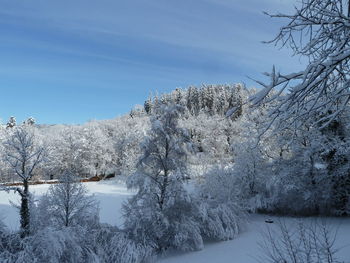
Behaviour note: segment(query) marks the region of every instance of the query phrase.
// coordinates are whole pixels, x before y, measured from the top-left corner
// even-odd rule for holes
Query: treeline
[[[145,106],[133,109],[130,114],[106,121],[92,121],[82,125],[55,125],[51,126],[27,124],[33,126],[38,141],[48,149],[45,163],[34,173],[34,178],[43,179],[57,179],[67,168],[79,177],[105,176],[112,174],[126,178],[137,170],[136,165],[141,155],[141,143],[151,128],[150,119],[160,114],[159,109],[164,106],[179,105],[182,109],[178,119],[179,126],[187,131],[192,149],[186,160],[190,178],[202,177],[206,174],[217,173],[222,170],[223,175],[228,176],[227,180],[235,183],[231,191],[237,195],[237,200],[249,211],[254,211],[301,215],[350,215],[350,154],[349,113],[348,109],[325,126],[320,122],[318,126],[313,124],[315,120],[322,119],[324,112],[315,113],[313,120],[303,121],[289,125],[284,118],[277,119],[272,123],[271,113],[275,110],[276,102],[264,103],[257,107],[250,107],[249,98],[257,92],[240,85],[211,85],[198,88],[192,87],[186,90],[177,89],[172,93],[154,97],[146,101]],[[0,177],[3,182],[17,179],[5,160],[4,149],[1,153]],[[3,127],[0,133],[1,141],[5,141],[12,129]],[[226,117],[226,113],[232,108],[236,109],[233,115]]]
[[[34,179],[59,179],[62,172],[68,169],[73,172],[77,177],[84,178],[98,175],[102,177],[112,174],[122,174],[128,171],[133,172],[134,163],[139,153],[139,144],[143,138],[145,133],[149,126],[149,118],[145,116],[134,119],[127,115],[108,121],[92,121],[82,125],[29,125],[35,135],[36,140],[38,144],[45,146],[46,154],[45,165],[40,166],[40,169],[35,172]],[[9,182],[18,180],[18,177],[11,170],[6,160],[6,152],[3,144],[11,135],[16,128],[27,126],[29,124],[23,124],[8,128],[4,126],[0,130],[1,146],[1,160],[0,177],[2,182]]]
[[[240,116],[242,106],[245,87],[241,84],[237,84],[235,85],[204,85],[200,87],[192,86],[186,89],[177,88],[172,92],[168,94],[157,95],[149,98],[144,104],[144,111],[148,114],[152,114],[159,105],[166,105],[177,104],[183,106],[186,110],[187,114],[194,116],[198,116],[201,112],[211,116],[216,115],[226,116],[225,115],[232,107],[239,108],[234,117]]]
[[[137,160],[140,155],[140,145],[146,133],[150,128],[150,118],[158,113],[156,109],[163,105],[179,104],[183,106],[184,110],[179,120],[181,126],[189,130],[193,142],[197,150],[190,157],[191,164],[198,165],[203,161],[198,158],[204,159],[208,162],[213,163],[219,162],[223,159],[227,160],[232,159],[231,146],[235,136],[235,131],[231,129],[235,120],[234,118],[225,118],[225,111],[233,105],[241,105],[242,98],[248,96],[248,92],[242,85],[225,86],[221,85],[215,86],[211,85],[199,88],[191,87],[187,90],[179,90],[148,100],[151,110],[146,111],[147,107],[143,108],[137,107],[128,114],[111,120],[99,121],[91,121],[82,125],[49,125],[35,124],[34,118],[29,118],[24,122],[17,125],[15,117],[11,117],[7,124],[0,127],[0,140],[4,141],[9,137],[12,128],[27,125],[32,127],[38,141],[47,147],[47,159],[44,166],[36,172],[35,179],[58,179],[64,170],[70,169],[78,176],[83,178],[97,176],[103,177],[111,174],[127,176],[134,172]],[[9,168],[5,161],[4,151],[1,151],[0,182],[10,182],[18,179]],[[192,109],[188,100],[194,100]],[[195,114],[191,115],[194,108],[196,108]],[[216,137],[211,136],[214,132]],[[199,99],[194,99],[197,95]]]

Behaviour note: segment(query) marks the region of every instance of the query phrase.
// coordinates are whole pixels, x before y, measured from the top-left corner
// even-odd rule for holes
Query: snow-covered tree
[[[194,250],[202,248],[202,239],[199,226],[194,217],[195,208],[189,194],[184,187],[184,181],[186,177],[186,158],[187,154],[185,146],[188,136],[186,131],[179,128],[177,123],[181,109],[178,105],[170,106],[163,105],[158,111],[158,114],[151,119],[151,130],[142,145],[143,156],[141,157],[137,166],[138,170],[128,181],[128,187],[138,189],[137,193],[124,205],[125,227],[132,237],[140,243],[150,245],[155,250],[159,252],[170,248],[174,248],[184,250]]]
[[[36,124],[35,123],[35,119],[33,117],[29,117],[27,120],[23,121],[23,124],[32,125]]]
[[[112,156],[113,147],[112,146],[112,142],[109,140],[103,127],[96,122],[89,122],[83,126],[82,132],[82,138],[81,142],[82,154],[83,166],[88,174],[93,175],[99,176],[103,176],[107,173],[111,171]]]
[[[82,183],[77,181],[76,177],[69,172],[66,172],[60,179],[58,184],[51,185],[48,191],[41,199],[37,209],[40,214],[40,224],[45,226],[68,227],[80,225],[81,226],[92,226],[98,224],[99,218],[99,207],[97,201],[92,196],[88,195],[87,189],[85,187]]]
[[[83,136],[81,132],[81,127],[76,127],[72,126],[70,127],[65,127],[59,130],[58,136],[55,138],[51,138],[55,141],[52,142],[53,146],[53,149],[51,157],[53,165],[55,167],[54,171],[56,175],[62,175],[66,170],[70,171],[76,175],[82,177],[85,175],[85,170],[83,164],[84,160],[82,156],[83,152],[82,142]]]
[[[9,120],[6,125],[7,128],[12,128],[16,126],[16,118],[13,116],[12,115],[9,119]]]
[[[136,166],[137,162],[140,157],[141,153],[140,144],[144,139],[146,132],[150,127],[149,120],[149,116],[142,116],[135,118],[131,118],[127,116],[122,117],[117,119],[110,123],[109,129],[111,130],[110,135],[110,141],[112,142],[114,157],[114,163],[116,167],[117,173],[124,176],[128,176],[132,174],[136,171]]]
[[[14,176],[18,176],[23,183],[23,187],[16,187],[15,189],[21,197],[20,213],[21,219],[21,236],[24,237],[30,233],[30,220],[29,201],[30,197],[29,188],[29,183],[40,164],[43,162],[45,155],[45,147],[36,139],[34,131],[31,127],[25,125],[23,126],[16,127],[9,132],[8,139],[3,143],[5,152],[4,159],[12,171]]]

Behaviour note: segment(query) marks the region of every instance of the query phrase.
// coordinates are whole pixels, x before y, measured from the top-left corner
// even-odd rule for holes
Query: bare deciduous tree
[[[309,222],[299,222],[296,224],[288,224],[284,221],[281,220],[277,222],[277,227],[276,229],[268,227],[267,230],[263,234],[263,241],[259,245],[264,255],[260,262],[283,263],[337,263],[341,262],[337,260],[336,255],[339,250],[335,246],[335,242],[337,234],[336,229],[332,229],[324,220],[323,222],[316,220]]]

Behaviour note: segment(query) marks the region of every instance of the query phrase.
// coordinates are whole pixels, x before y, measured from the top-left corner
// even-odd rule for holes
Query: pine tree
[[[12,115],[9,119],[9,120],[6,126],[8,128],[12,128],[16,126],[16,118],[13,116]]]

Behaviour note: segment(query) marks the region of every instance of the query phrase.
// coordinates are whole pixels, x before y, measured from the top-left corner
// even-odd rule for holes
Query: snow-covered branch
[[[274,67],[271,73],[265,74],[270,78],[270,82],[266,83],[258,80],[259,84],[263,86],[263,90],[250,99],[255,106],[267,101],[275,100],[279,102],[271,114],[280,116],[283,121],[288,121],[288,125],[307,120],[317,112],[324,114],[321,124],[326,125],[343,112],[349,101],[350,95],[350,84],[349,80],[350,66],[350,20],[347,13],[347,9],[342,0],[303,0],[300,7],[296,7],[294,15],[277,14],[270,17],[288,19],[289,23],[281,28],[278,34],[270,43],[291,48],[296,56],[308,57],[309,63],[305,69],[299,72],[287,74],[276,72]],[[276,88],[280,92],[272,96],[267,96]]]

